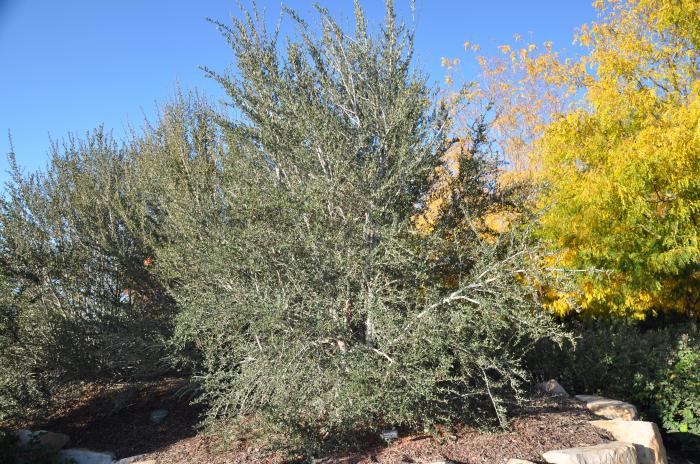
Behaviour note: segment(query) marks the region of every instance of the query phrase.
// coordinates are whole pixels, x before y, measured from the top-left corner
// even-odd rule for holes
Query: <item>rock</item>
[[[158,410],[153,410],[150,414],[150,421],[156,424],[160,424],[168,415],[168,411],[165,409],[156,409]]]
[[[75,448],[73,449],[67,449],[60,451],[57,455],[57,462],[61,464],[113,464],[115,460],[115,456],[111,453],[105,453]]]
[[[118,460],[115,464],[155,464],[156,461],[152,459],[147,459],[147,454],[138,455],[129,457]]]
[[[580,401],[585,402],[588,409],[595,414],[610,419],[616,419],[628,421],[632,421],[638,419],[638,414],[635,406],[631,404],[620,401],[592,395],[576,395],[575,398]]]
[[[45,456],[53,455],[65,446],[69,441],[69,436],[64,434],[45,431],[43,430],[33,432],[29,430],[21,430],[16,432],[18,453],[17,460],[20,463],[36,461]]]
[[[554,379],[550,379],[549,381],[540,383],[536,385],[536,388],[539,392],[550,395],[555,396],[569,397],[570,396],[566,390]]]
[[[531,461],[519,459],[516,459],[512,458],[513,459],[509,459],[506,464],[535,464]]]
[[[637,453],[637,457],[639,464],[667,464],[667,458],[661,435],[656,424],[652,422],[638,421],[610,420],[599,420],[589,422],[596,427],[606,430],[617,440],[631,443],[635,446]]]
[[[33,432],[29,430],[20,430],[15,434],[18,439],[17,445],[21,447],[41,447],[51,451],[51,452],[55,452],[63,448],[69,442],[69,436],[64,434],[45,431],[43,430]]]
[[[145,459],[148,455],[143,454],[135,456],[120,459],[113,464],[155,464],[157,460],[151,459]]]
[[[638,464],[635,446],[629,443],[615,441],[598,445],[584,447],[550,451],[542,455],[546,462],[552,464]]]

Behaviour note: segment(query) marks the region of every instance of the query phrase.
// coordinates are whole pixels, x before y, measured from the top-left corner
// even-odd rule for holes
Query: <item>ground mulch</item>
[[[511,458],[527,459],[536,462],[541,462],[542,453],[555,449],[592,445],[611,441],[612,437],[606,432],[595,428],[588,423],[596,418],[579,402],[574,400],[538,397],[534,397],[517,414],[511,425],[511,430],[506,432],[490,433],[468,428],[453,433],[452,437],[444,438],[422,435],[404,437],[394,442],[390,446],[371,452],[353,456],[347,461],[364,464],[375,463],[427,463],[445,461],[468,464],[485,463],[505,463]]]
[[[186,397],[177,396],[185,383],[183,379],[172,378],[156,382],[102,386],[85,385],[78,396],[60,404],[53,413],[40,420],[20,425],[33,430],[43,429],[67,434],[72,438],[69,446],[116,453],[117,459],[141,454],[143,459],[153,459],[159,464],[189,463],[194,464],[282,464],[289,461],[280,455],[263,455],[260,450],[244,442],[233,442],[224,447],[220,439],[207,436],[198,430],[202,409],[191,405]],[[388,445],[368,444],[368,448],[362,452],[340,454],[314,461],[322,464],[425,463],[448,461],[457,464],[506,463],[509,458],[525,459],[541,464],[541,454],[550,450],[598,444],[612,440],[608,433],[593,427],[587,422],[596,418],[577,400],[535,396],[515,413],[509,432],[489,433],[469,428],[444,433],[439,436],[415,434],[401,437]],[[161,424],[150,422],[150,413],[156,409],[166,409],[169,414]]]
[[[77,392],[66,393],[63,398],[56,398],[50,413],[36,420],[15,424],[13,428],[23,428],[64,433],[70,437],[69,447],[82,448],[104,452],[112,452],[119,458],[154,452],[186,439],[197,435],[197,425],[201,418],[201,408],[190,405],[186,397],[179,397],[178,393],[185,384],[185,380],[178,378],[168,378],[153,382],[144,382],[103,385],[89,384],[79,387]],[[150,422],[150,413],[157,409],[167,409],[168,415],[160,425]]]
[[[555,449],[598,444],[609,441],[611,437],[607,433],[591,426],[588,422],[596,418],[578,401],[543,398],[534,398],[531,402],[518,413],[518,417],[512,422],[512,431],[497,433],[486,433],[473,429],[465,429],[436,437],[429,435],[415,435],[402,437],[388,446],[382,446],[359,453],[348,453],[328,457],[317,461],[324,464],[339,463],[347,464],[392,463],[428,463],[443,460],[466,464],[479,463],[504,463],[510,458],[528,459],[537,462],[543,452]],[[195,464],[254,463],[276,464],[286,462],[282,456],[262,456],[254,449],[248,449],[244,444],[234,443],[228,452],[215,452],[220,445],[217,440],[199,435],[181,440],[147,456],[159,463],[169,463],[186,462]]]

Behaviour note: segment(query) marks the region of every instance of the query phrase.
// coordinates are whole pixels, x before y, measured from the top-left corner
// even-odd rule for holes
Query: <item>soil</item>
[[[202,409],[189,404],[188,400],[177,395],[186,382],[181,378],[168,378],[155,382],[102,385],[88,384],[79,389],[79,393],[71,392],[66,394],[64,398],[56,398],[50,414],[40,420],[18,424],[14,427],[65,433],[70,437],[69,447],[90,449],[96,451],[112,452],[119,458],[159,451],[177,442],[196,436]],[[168,415],[160,425],[150,422],[150,413],[157,409],[167,409]]]
[[[281,455],[263,456],[259,450],[242,442],[230,443],[225,452],[220,440],[199,432],[202,409],[189,404],[188,399],[178,395],[185,383],[182,379],[170,378],[158,382],[102,386],[90,385],[84,386],[77,400],[61,403],[52,414],[38,421],[13,426],[37,430],[41,429],[68,434],[72,438],[69,446],[101,451],[111,451],[119,458],[141,455],[143,460],[154,459],[157,463],[228,464],[282,464],[288,461]],[[325,464],[416,463],[451,462],[458,464],[505,463],[511,458],[525,459],[541,464],[541,454],[550,450],[597,444],[612,440],[608,433],[593,427],[587,422],[596,418],[579,401],[535,396],[518,411],[509,432],[489,433],[467,428],[438,436],[426,435],[402,436],[388,445],[371,445],[363,452],[339,454],[314,461]],[[168,415],[159,425],[150,421],[150,413],[157,409],[167,409]],[[672,458],[671,463],[686,463]]]
[[[488,463],[505,463],[511,458],[517,458],[540,462],[542,453],[555,449],[592,445],[611,441],[612,437],[606,432],[595,428],[587,422],[595,417],[576,400],[535,397],[517,414],[511,425],[511,431],[496,433],[488,433],[468,428],[457,432],[449,438],[443,439],[430,436],[409,436],[396,441],[389,446],[372,452],[354,456],[355,460],[348,461],[365,464],[374,463],[428,463],[445,461],[465,464]]]

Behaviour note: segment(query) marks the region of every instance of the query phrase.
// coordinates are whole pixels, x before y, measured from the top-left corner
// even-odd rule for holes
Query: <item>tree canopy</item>
[[[598,21],[581,26],[574,38],[582,53],[565,58],[551,43],[502,45],[496,57],[477,56],[482,69],[481,80],[452,93],[466,96],[474,108],[481,108],[490,122],[491,136],[507,163],[499,182],[530,181],[532,186],[531,206],[540,213],[540,235],[551,244],[552,254],[542,267],[558,271],[573,271],[579,284],[577,291],[548,289],[549,307],[562,316],[577,309],[590,316],[627,316],[639,318],[668,311],[698,317],[700,252],[698,237],[700,168],[698,120],[700,4],[696,1],[637,0],[596,2]],[[450,81],[453,61],[445,60]],[[479,51],[478,45],[464,44],[469,51]],[[467,107],[455,111],[460,114],[470,114]]]

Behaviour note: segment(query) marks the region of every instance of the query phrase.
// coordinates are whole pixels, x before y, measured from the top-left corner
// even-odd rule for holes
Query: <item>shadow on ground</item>
[[[156,382],[86,387],[78,399],[65,404],[49,417],[28,425],[33,430],[41,429],[64,433],[70,436],[70,446],[114,453],[120,458],[159,451],[181,440],[193,437],[197,434],[197,425],[200,420],[201,408],[190,405],[188,399],[176,395],[185,382],[181,379],[166,379]],[[150,412],[159,409],[168,410],[168,416],[158,425],[150,421]]]

